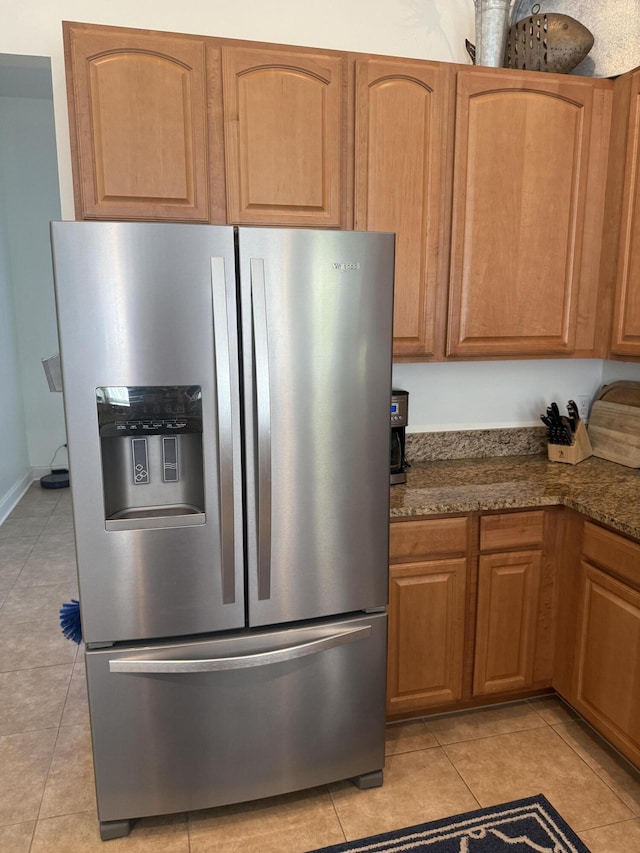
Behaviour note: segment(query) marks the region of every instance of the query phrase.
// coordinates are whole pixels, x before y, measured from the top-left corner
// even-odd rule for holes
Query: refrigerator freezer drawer
[[[386,613],[282,630],[244,633],[221,639],[88,651],[86,655],[99,817],[101,821],[117,821],[149,815],[191,810],[257,799],[377,771],[384,764],[384,712],[386,640]]]

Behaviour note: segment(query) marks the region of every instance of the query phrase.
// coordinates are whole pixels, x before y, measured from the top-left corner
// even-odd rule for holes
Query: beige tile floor
[[[318,847],[543,792],[595,853],[640,853],[640,777],[558,699],[548,698],[388,726],[384,787],[364,792],[345,782],[259,802],[138,821],[129,837],[105,843],[99,840],[93,786],[87,704],[82,655],[58,630],[58,608],[77,591],[69,491],[45,491],[35,484],[0,529],[0,852],[5,853],[68,853],[136,851],[147,853],[203,853],[214,852],[304,853]]]

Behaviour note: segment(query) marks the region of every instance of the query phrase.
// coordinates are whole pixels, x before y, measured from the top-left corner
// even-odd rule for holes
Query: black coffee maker
[[[393,389],[391,401],[391,443],[390,466],[390,484],[406,483],[406,469],[410,467],[405,455],[405,436],[408,419],[408,392],[400,389]]]

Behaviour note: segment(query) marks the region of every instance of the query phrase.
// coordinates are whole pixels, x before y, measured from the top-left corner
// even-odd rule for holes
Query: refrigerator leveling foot
[[[363,790],[382,786],[383,782],[383,771],[381,768],[380,770],[374,771],[351,778],[350,781],[359,788]]]
[[[124,820],[100,821],[100,836],[102,841],[106,841],[126,836],[130,833],[134,822],[133,819],[122,819]]]

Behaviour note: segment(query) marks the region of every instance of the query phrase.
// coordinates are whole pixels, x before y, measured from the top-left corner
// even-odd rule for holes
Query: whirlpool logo
[[[342,262],[333,262],[332,266],[334,270],[338,270],[342,272],[360,270],[360,263],[358,262],[340,263]]]

